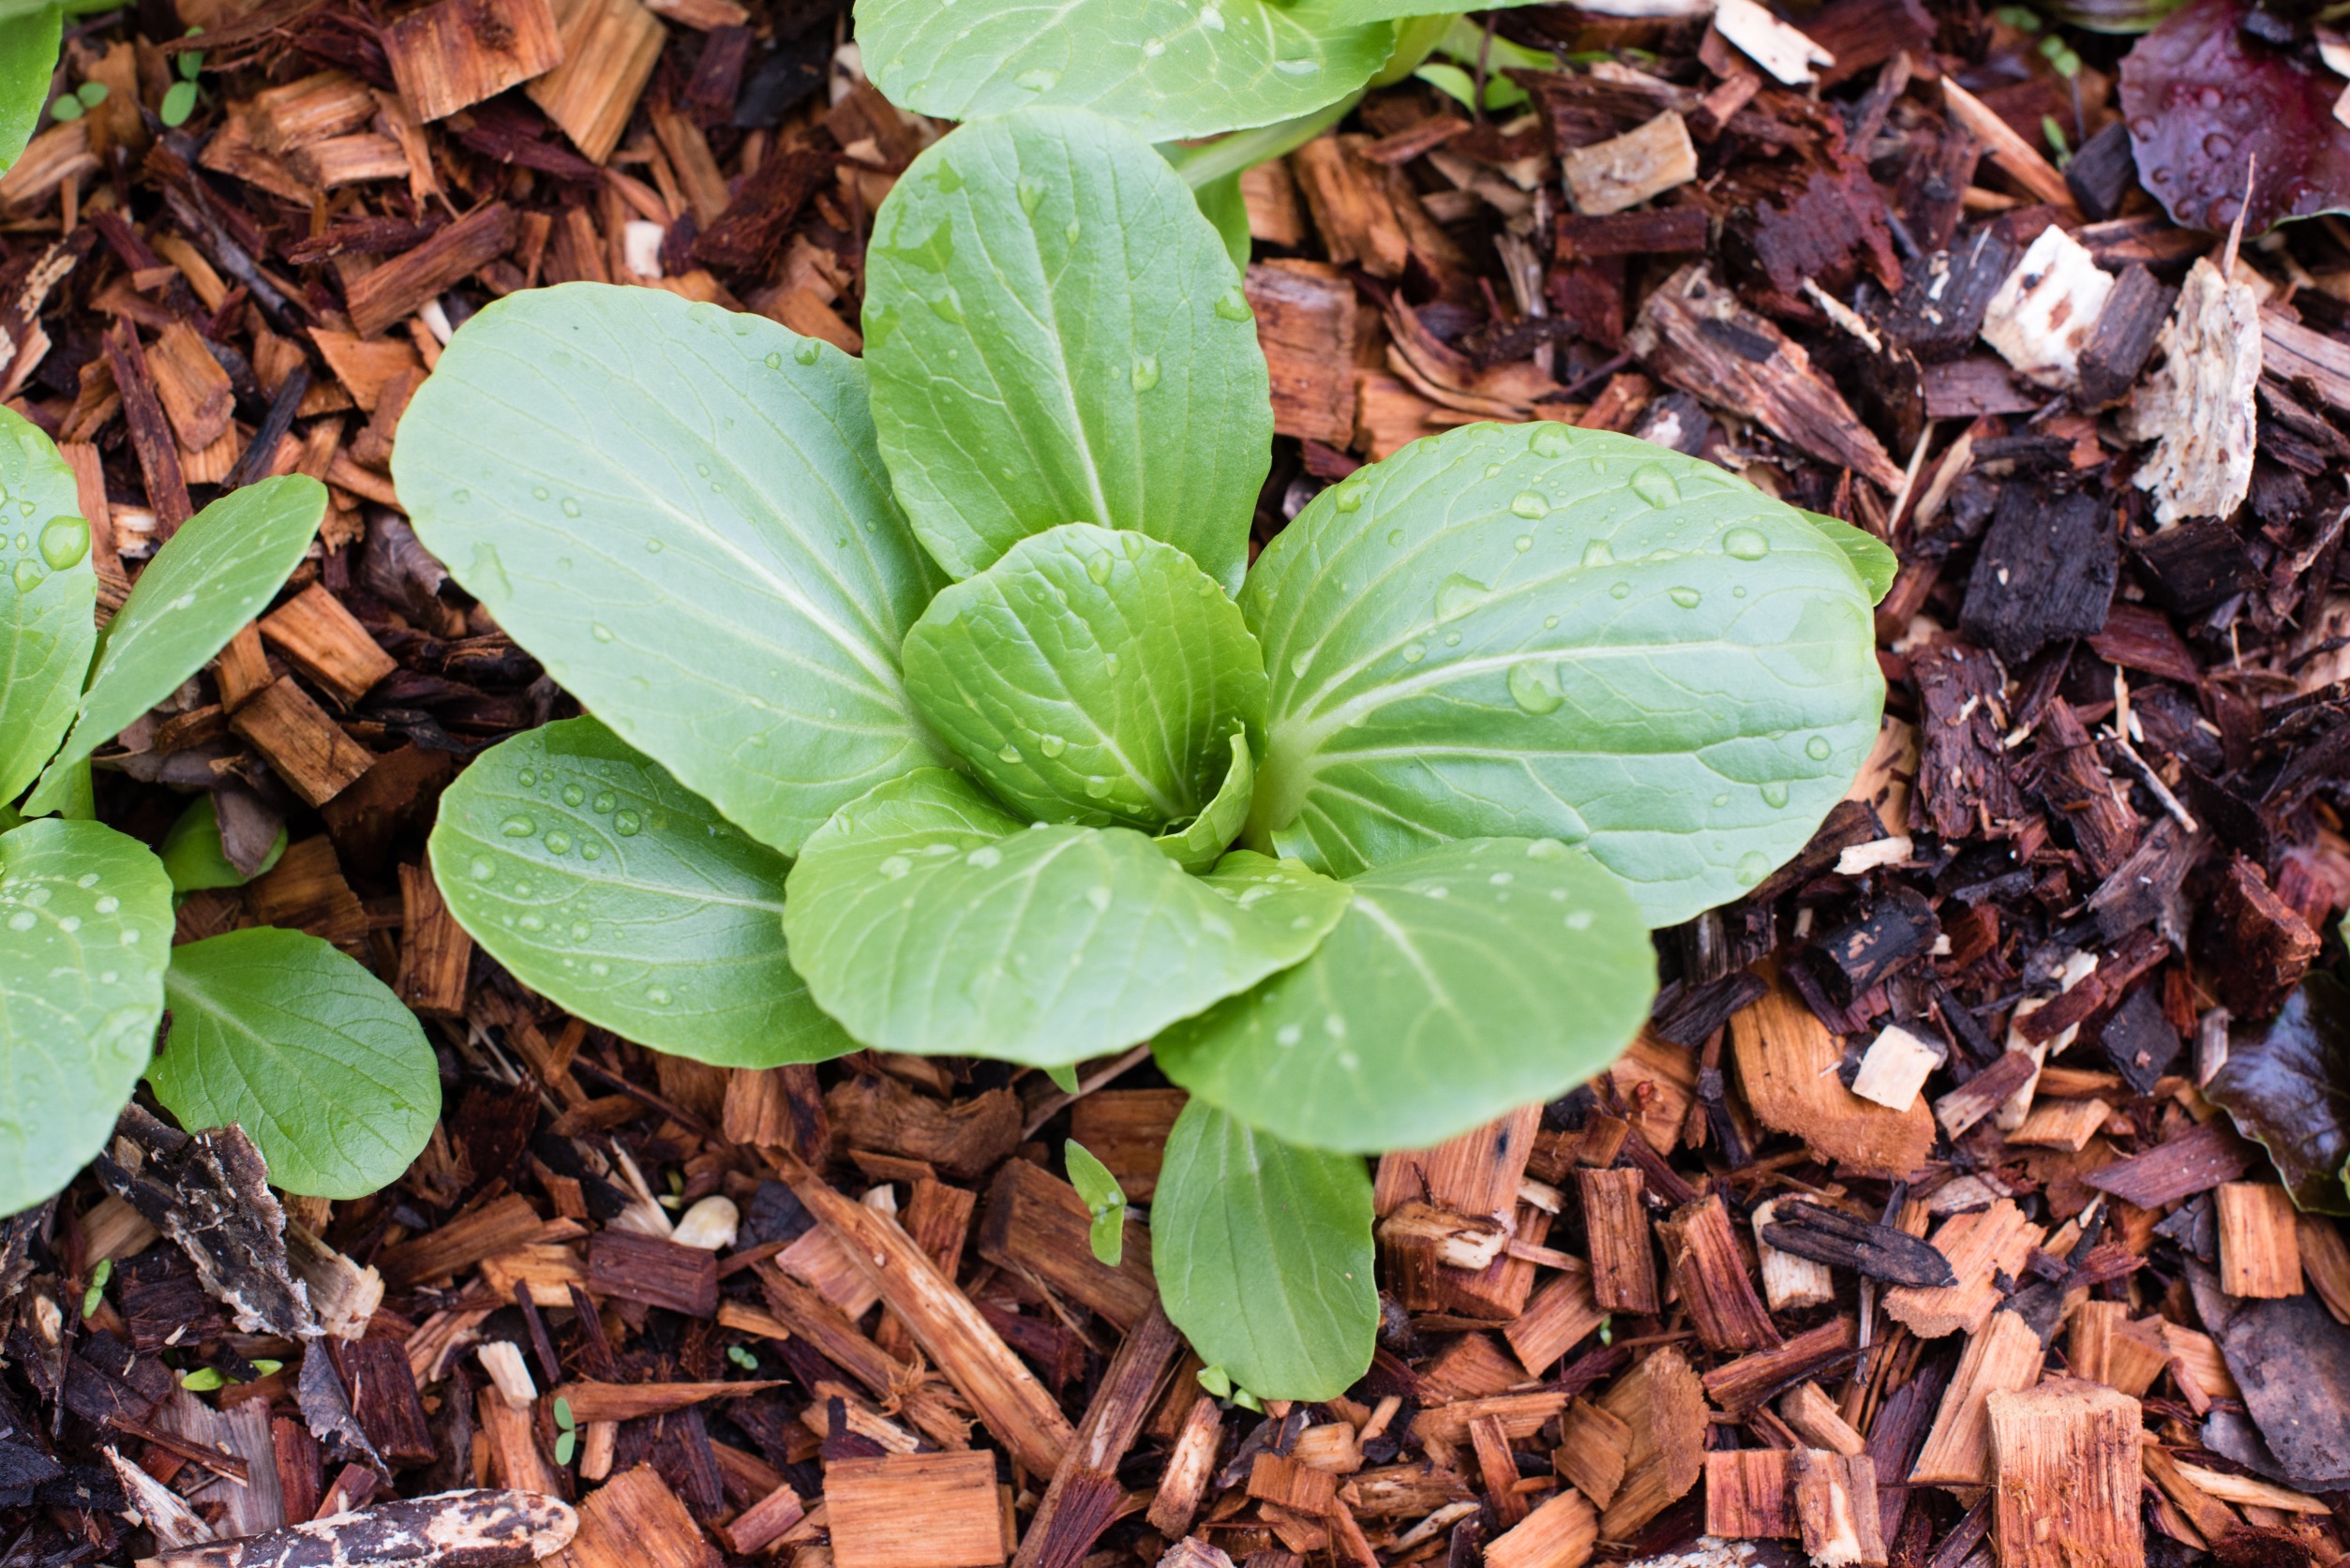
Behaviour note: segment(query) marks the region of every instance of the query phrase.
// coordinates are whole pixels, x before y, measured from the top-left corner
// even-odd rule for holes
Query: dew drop
[[[998,866],[1002,859],[1000,850],[991,844],[972,850],[966,857],[967,863],[976,869],[990,870]]]
[[[1520,534],[1514,541],[1514,548],[1519,553],[1527,552],[1532,548],[1534,541],[1531,535]]]
[[[561,798],[566,805],[576,808],[585,802],[586,798],[584,789],[576,784],[568,784],[561,790]]]
[[[532,837],[536,831],[536,825],[532,818],[527,815],[518,814],[505,819],[501,826],[502,835],[512,838]]]
[[[1313,659],[1313,650],[1310,649],[1301,650],[1293,656],[1290,666],[1294,677],[1302,679],[1311,666]]]
[[[483,857],[474,857],[469,863],[469,874],[475,882],[487,883],[493,881],[496,876],[496,868],[490,860]]]
[[[522,915],[516,923],[521,931],[531,933],[537,933],[544,930],[546,922],[543,917],[534,912]]]
[[[1412,641],[1405,644],[1400,650],[1400,656],[1406,664],[1416,664],[1424,659],[1427,651],[1425,645],[1417,641]]]
[[[1652,506],[1662,507],[1676,504],[1682,498],[1677,485],[1668,471],[1659,465],[1650,464],[1637,470],[1629,482],[1633,490]]]
[[[566,517],[577,518],[582,515],[582,509],[577,500],[573,497],[566,496],[561,500],[560,509]]]
[[[907,857],[901,855],[891,855],[878,863],[877,871],[883,878],[891,880],[900,879],[910,874],[913,862]]]
[[[1833,744],[1824,736],[1814,736],[1807,740],[1804,747],[1806,755],[1816,761],[1826,761],[1833,753]]]
[[[1631,592],[1631,585],[1624,581],[1618,581],[1611,585],[1609,591],[1611,598],[1619,601],[1627,598]]]
[[[1674,588],[1669,590],[1669,596],[1672,603],[1684,608],[1695,608],[1701,603],[1701,595],[1699,590],[1684,586]]]
[[[591,976],[599,978],[607,977],[609,973],[609,964],[602,961],[591,962],[589,971]]]
[[[1049,91],[1059,82],[1060,74],[1058,70],[1047,68],[1036,68],[1020,73],[1014,80],[1014,85],[1032,92],[1042,93]]]
[[[1586,909],[1579,909],[1567,913],[1564,918],[1564,924],[1568,931],[1579,933],[1588,930],[1594,921],[1594,912]]]
[[[637,813],[632,810],[623,809],[615,814],[613,827],[615,834],[621,837],[633,837],[641,830],[641,821]]]
[[[1160,374],[1159,361],[1155,355],[1145,354],[1137,357],[1132,366],[1130,379],[1133,389],[1138,392],[1147,391],[1159,384]]]
[[[647,989],[644,994],[646,1002],[654,1007],[667,1007],[673,1002],[673,995],[666,987],[654,986]]]
[[[1544,623],[1545,629],[1554,629],[1560,624],[1560,618],[1556,615],[1549,615],[1545,618]]]
[[[1112,899],[1111,890],[1105,886],[1097,885],[1088,888],[1084,895],[1086,903],[1098,913],[1107,912]]]
[[[1103,799],[1110,793],[1110,782],[1104,775],[1090,775],[1085,782],[1085,794],[1092,799]]]
[[[1237,284],[1220,295],[1214,306],[1214,312],[1220,319],[1236,322],[1251,320],[1253,315],[1243,289]]]
[[[20,932],[31,930],[37,923],[37,918],[32,911],[21,909],[10,915],[7,921],[9,929]]]
[[[551,492],[547,486],[542,485],[533,485],[531,491],[533,499],[543,501],[550,499]],[[699,471],[705,474],[709,471],[706,466],[699,466]]]
[[[615,635],[609,627],[600,622],[591,622],[591,635],[596,641],[603,643],[612,643],[615,639]]]
[[[77,887],[86,889],[96,887],[101,879],[96,872],[83,874],[77,879]]]
[[[87,523],[82,517],[62,515],[52,519],[44,526],[39,535],[39,553],[52,570],[61,571],[70,568],[82,559],[89,547],[90,534]]]
[[[1581,568],[1590,569],[1614,563],[1614,559],[1609,544],[1606,540],[1595,539],[1589,542],[1584,548],[1580,560]]]
[[[591,928],[585,922],[574,922],[569,928],[569,936],[576,942],[586,942],[591,934]]]
[[[1769,542],[1760,530],[1748,527],[1740,527],[1729,530],[1723,537],[1723,547],[1726,554],[1737,560],[1760,560],[1769,553]]]
[[[1510,667],[1506,679],[1507,691],[1518,707],[1530,714],[1540,715],[1555,711],[1564,700],[1557,686],[1555,669],[1544,663],[1528,661],[1516,664]]]
[[[765,363],[769,368],[779,370],[783,362],[781,351],[770,351],[765,357]]]
[[[1760,851],[1755,849],[1741,856],[1734,868],[1734,874],[1741,885],[1750,887],[1761,881],[1771,869],[1770,858]]]
[[[1049,758],[1061,756],[1066,748],[1066,743],[1063,738],[1055,734],[1047,733],[1040,736],[1039,748],[1044,756]]]
[[[1044,194],[1042,183],[1031,177],[1023,176],[1017,183],[1017,198],[1024,214],[1033,217],[1041,203]]]
[[[470,580],[467,586],[475,588],[478,597],[502,598],[511,595],[511,587],[495,546],[486,542],[474,544],[471,566],[467,575]]]
[[[561,830],[547,832],[544,841],[545,846],[550,854],[560,856],[567,854],[572,847],[573,840],[569,834]]]
[[[21,593],[28,593],[38,588],[46,579],[47,575],[37,561],[29,558],[18,560],[12,574],[14,585]]]
[[[1387,545],[1391,547],[1400,547],[1404,545],[1406,538],[1405,532],[1400,527],[1389,530],[1385,537]]]
[[[1276,1043],[1284,1047],[1295,1047],[1302,1038],[1302,1028],[1294,1023],[1280,1026],[1275,1033]]]
[[[1788,803],[1789,797],[1789,785],[1783,781],[1772,781],[1761,785],[1759,793],[1764,803],[1774,809],[1784,808]]]
[[[1490,591],[1487,585],[1461,574],[1452,574],[1438,585],[1435,596],[1435,609],[1438,619],[1443,620],[1466,612],[1484,601]]]
[[[1334,492],[1333,506],[1340,514],[1350,514],[1358,510],[1363,505],[1364,496],[1362,484],[1340,485]]]
[[[1106,551],[1099,551],[1088,555],[1085,563],[1086,575],[1097,585],[1105,584],[1115,565],[1114,558]]]
[[[1538,457],[1558,458],[1567,455],[1571,449],[1573,438],[1565,427],[1553,424],[1544,424],[1536,426],[1530,444],[1532,453]]]
[[[1517,495],[1510,503],[1510,510],[1513,515],[1524,519],[1534,520],[1546,517],[1550,510],[1549,500],[1536,491],[1527,490]]]
[[[1554,861],[1564,859],[1568,852],[1567,846],[1561,841],[1554,838],[1541,837],[1529,842],[1525,853],[1528,859],[1539,861]]]
[[[1016,764],[1022,760],[1022,754],[1014,744],[1007,741],[998,751],[997,755],[1003,762]]]

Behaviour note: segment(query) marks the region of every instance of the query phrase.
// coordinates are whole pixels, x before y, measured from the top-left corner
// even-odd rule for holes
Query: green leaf
[[[1284,1140],[1310,1147],[1355,1153],[1433,1145],[1527,1102],[1553,1098],[1608,1065],[1639,1030],[1655,988],[1654,957],[1637,910],[1621,884],[1589,857],[1551,840],[1489,839],[1454,843],[1358,875],[1347,884],[1355,898],[1332,933],[1305,963],[1160,1035],[1156,1049],[1161,1068],[1177,1085]]]
[[[1339,918],[1346,890],[1295,865],[1275,867],[1254,856],[1230,877],[1190,877],[1145,836],[1127,829],[1027,825],[996,806],[961,774],[925,769],[877,787],[811,836],[790,876],[784,921],[795,962],[817,1002],[863,1044],[907,1053],[989,1055],[1037,1067],[1077,1061],[1124,1048],[1304,957]]]
[[[14,801],[46,764],[72,721],[97,638],[94,617],[96,583],[88,524],[81,517],[75,476],[43,432],[11,410],[0,409],[0,560],[8,563],[0,580],[0,800]],[[30,22],[0,23],[0,72],[5,72],[6,31]],[[55,48],[52,12],[52,58]]]
[[[728,823],[709,804],[591,718],[561,721],[510,739],[477,758],[443,795],[429,850],[437,880],[456,918],[516,978],[576,1015],[648,1047],[730,1068],[825,1060],[856,1047],[814,1004],[786,954],[782,918],[786,860]]]
[[[1048,8],[1005,0],[857,0],[854,27],[872,80],[902,108],[947,120],[968,120],[1036,104],[1088,106],[1117,118],[1153,141],[1205,136],[1301,115],[1360,88],[1387,61],[1395,31],[1384,22],[1345,19],[1345,0],[1069,0]]]
[[[1236,273],[1244,275],[1252,259],[1252,235],[1239,175],[1234,172],[1209,181],[1194,188],[1196,202],[1221,237]]]
[[[326,510],[326,488],[315,479],[294,474],[262,481],[218,498],[185,523],[147,563],[100,644],[72,731],[27,803],[33,813],[54,810],[65,798],[70,769],[172,692],[204,665],[274,597],[306,552]]]
[[[416,1018],[385,985],[352,957],[307,933],[256,926],[174,948],[165,983],[172,1017],[166,1047],[146,1074],[158,1100],[189,1130],[234,1125],[246,1130],[267,1162],[272,1184],[291,1192],[338,1199],[364,1197],[397,1180],[429,1139],[442,1104],[437,1059]]]
[[[1239,834],[1247,819],[1254,786],[1254,768],[1246,735],[1235,731],[1230,738],[1230,760],[1214,798],[1190,821],[1162,831],[1156,841],[1164,853],[1190,873],[1201,874],[1214,866]]]
[[[1035,819],[1156,829],[1197,816],[1229,769],[1229,736],[1239,730],[1262,735],[1266,682],[1258,650],[1235,605],[1182,551],[1137,533],[1070,523],[1019,542],[982,574],[944,590],[907,635],[904,650],[906,683],[919,714],[961,754],[997,798]]]
[[[174,925],[168,881],[154,855],[134,840],[95,823],[39,820],[0,836],[0,1214],[16,1214],[58,1191],[102,1148],[149,1057],[164,1001],[163,978]]]
[[[184,124],[193,113],[200,100],[199,89],[195,82],[184,80],[173,83],[166,90],[158,110],[158,119],[168,127],[176,127]]]
[[[1864,585],[1872,605],[1881,602],[1891,588],[1899,570],[1898,559],[1891,548],[1867,531],[1831,516],[1802,510],[1802,515],[1815,525],[1827,539],[1842,551]]]
[[[1194,1098],[1184,1107],[1170,1135],[1151,1210],[1152,1261],[1163,1307],[1204,1361],[1259,1396],[1321,1401],[1340,1395],[1368,1370],[1374,1349],[1380,1307],[1373,1280],[1372,1187],[1360,1157],[1296,1149]]]
[[[0,172],[5,172],[22,156],[38,122],[59,55],[63,22],[62,7],[52,4],[35,11],[0,22]]]
[[[1468,426],[1420,441],[1320,494],[1262,554],[1240,598],[1273,684],[1250,840],[1342,876],[1457,837],[1545,835],[1582,844],[1630,885],[1650,925],[1671,925],[1739,894],[1796,852],[1842,795],[1876,740],[1883,694],[1868,601],[1845,555],[1799,513],[1711,465],[1621,435],[1548,425]]]
[[[176,893],[241,886],[253,879],[228,859],[221,844],[215,796],[207,792],[191,800],[168,832],[158,852]],[[281,827],[273,844],[253,875],[264,874],[276,864],[287,846],[289,835]]]
[[[576,1430],[566,1429],[559,1432],[555,1441],[554,1459],[558,1466],[568,1466],[572,1461],[577,1439]]]
[[[914,720],[898,670],[898,646],[941,580],[906,528],[875,447],[862,366],[838,351],[763,320],[641,288],[576,284],[514,293],[468,321],[404,416],[393,472],[420,537],[516,639],[607,725],[747,831],[787,855],[836,808],[880,782],[939,757]]]
[[[1416,78],[1436,87],[1465,107],[1475,107],[1476,81],[1469,71],[1458,66],[1442,63],[1429,63],[1420,67],[1413,73]],[[1524,89],[1504,76],[1489,75],[1485,82],[1484,106],[1488,111],[1503,111],[1529,101]]]
[[[1098,1261],[1115,1269],[1122,1260],[1126,1197],[1115,1174],[1098,1157],[1072,1139],[1065,1142],[1065,1157],[1070,1180],[1091,1215],[1089,1236],[1091,1249]]]
[[[863,318],[879,446],[916,532],[954,577],[980,572],[1019,539],[1071,520],[1136,530],[1176,545],[1230,591],[1246,569],[1248,530],[1270,459],[1269,379],[1245,295],[1223,242],[1181,179],[1148,143],[1083,110],[1034,110],[963,127],[921,154],[876,214]]]

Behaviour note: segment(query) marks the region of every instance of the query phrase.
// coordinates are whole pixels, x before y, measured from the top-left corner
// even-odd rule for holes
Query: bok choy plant
[[[1032,108],[964,125],[918,157],[876,215],[860,362],[768,321],[650,290],[576,284],[508,296],[464,325],[403,418],[394,473],[422,540],[593,715],[554,723],[485,753],[443,797],[430,855],[449,906],[489,953],[557,1004],[647,1046],[735,1067],[816,1060],[861,1046],[1058,1068],[1152,1039],[1165,1075],[1190,1091],[1153,1206],[1153,1267],[1171,1315],[1207,1361],[1257,1395],[1320,1398],[1348,1386],[1369,1363],[1376,1321],[1366,1152],[1430,1143],[1574,1084],[1610,1061],[1643,1020],[1655,980],[1648,932],[1738,895],[1803,845],[1873,744],[1882,697],[1869,615],[1891,558],[1859,532],[1784,505],[1711,466],[1624,437],[1552,425],[1469,426],[1423,441],[1324,491],[1250,564],[1250,518],[1270,461],[1269,382],[1241,277],[1176,172],[1134,134],[1085,110]]]
[[[437,1061],[411,1011],[356,961],[306,933],[254,927],[173,948],[173,892],[233,877],[201,820],[173,830],[165,857],[91,818],[90,755],[189,679],[271,600],[304,556],[326,507],[324,486],[295,474],[231,492],[200,512],[157,551],[102,635],[95,628],[96,577],[73,474],[43,432],[12,411],[0,412],[0,803],[32,791],[19,810],[0,804],[0,1215],[12,1214],[54,1194],[99,1150],[142,1074],[160,1103],[192,1130],[237,1123],[265,1157],[273,1184],[298,1193],[356,1198],[397,1179],[427,1140],[441,1109]],[[163,1052],[155,1053],[157,1028],[168,1008],[171,1022]]]

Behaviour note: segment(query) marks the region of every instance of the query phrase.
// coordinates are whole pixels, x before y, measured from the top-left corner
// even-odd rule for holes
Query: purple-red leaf
[[[2249,0],[2194,0],[2139,40],[2120,67],[2120,96],[2141,182],[2178,224],[2219,231],[2234,222],[2244,197],[2248,157],[2258,157],[2245,228],[2256,234],[2281,220],[2350,209],[2350,132],[2331,112],[2345,82],[2317,64],[2313,48],[2281,48],[2246,34],[2239,24],[2253,9]]]

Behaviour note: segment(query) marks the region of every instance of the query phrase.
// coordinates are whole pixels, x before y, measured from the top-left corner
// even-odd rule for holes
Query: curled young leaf
[[[302,474],[267,479],[222,496],[191,517],[149,560],[100,643],[72,731],[27,802],[34,813],[59,809],[72,790],[77,765],[193,675],[269,603],[302,559],[325,512],[325,485]]]
[[[1490,839],[1456,842],[1360,874],[1346,884],[1355,897],[1330,934],[1304,963],[1159,1035],[1155,1048],[1162,1071],[1195,1097],[1302,1147],[1358,1153],[1435,1144],[1524,1103],[1554,1098],[1609,1064],[1639,1030],[1654,990],[1654,958],[1637,910],[1620,883],[1588,855],[1551,840]]]
[[[341,1199],[364,1197],[397,1180],[427,1142],[442,1109],[437,1059],[416,1018],[389,989],[354,960],[314,935],[272,927],[257,926],[174,948],[164,984],[172,1017],[167,1044],[146,1073],[158,1100],[190,1131],[234,1125],[243,1128],[268,1163],[271,1184],[292,1192]]]
[[[904,650],[906,684],[920,715],[960,754],[997,797],[1035,819],[1153,830],[1197,817],[1229,770],[1229,736],[1263,732],[1266,681],[1256,646],[1233,601],[1180,550],[1140,534],[1070,523],[1021,541],[980,575],[945,589],[908,634]]]
[[[1237,272],[1185,182],[1150,145],[1101,116],[1078,110],[1031,110],[962,127],[918,157],[876,214],[862,320],[880,449],[916,533],[954,577],[980,572],[1020,539],[1072,520],[1143,533],[1177,546],[1230,592],[1245,571],[1249,523],[1270,460],[1269,377]]]
[[[523,982],[577,1016],[651,1048],[729,1068],[826,1060],[856,1046],[812,1001],[786,951],[783,918],[787,861],[721,817],[715,809],[591,718],[558,722],[510,739],[479,756],[443,795],[430,846],[435,877],[452,912],[481,946]]]
[[[1156,840],[1164,853],[1189,872],[1202,874],[1217,864],[1243,829],[1250,808],[1254,787],[1254,767],[1247,735],[1235,731],[1229,739],[1230,761],[1212,799],[1192,819],[1167,828]]]
[[[0,494],[13,509],[9,528],[0,528],[0,801],[14,801],[39,772],[72,721],[97,638],[94,619],[96,584],[88,525],[81,516],[75,476],[43,432],[13,411],[0,409]],[[49,58],[42,63],[40,88],[45,93],[56,45],[55,11],[49,12]],[[0,24],[0,34],[34,25],[22,21]]]
[[[2206,1086],[2206,1097],[2227,1111],[2239,1130],[2262,1144],[2295,1202],[2306,1211],[2350,1215],[2350,1193],[2345,1193],[2341,1174],[2350,1163],[2350,990],[2328,972],[2310,973],[2275,1017],[2250,1038],[2231,1041],[2227,1059]]]
[[[136,841],[93,822],[51,820],[27,823],[0,837],[0,1215],[19,1213],[60,1189],[100,1150],[147,1062],[164,1003],[163,972],[170,956],[173,919],[169,882],[153,854]]]
[[[1256,856],[1231,878],[1190,876],[1149,839],[1130,829],[1029,825],[998,807],[959,773],[924,769],[876,788],[812,835],[789,877],[784,921],[795,963],[819,1005],[865,1045],[915,1053],[988,1055],[1039,1067],[1072,1062],[1124,1048],[1304,957],[1338,919],[1347,890],[1294,864],[1278,866]]]
[[[906,527],[875,447],[862,366],[838,351],[763,320],[645,289],[573,284],[509,295],[468,321],[404,415],[393,470],[419,537],[550,672],[618,734],[754,836],[787,855],[837,807],[881,781],[939,758],[913,715],[898,668],[898,646],[941,580]]]
[[[1260,556],[1239,602],[1262,647],[1272,695],[1249,841],[1343,876],[1458,837],[1542,835],[1581,844],[1630,886],[1649,925],[1669,925],[1740,894],[1801,848],[1865,758],[1877,737],[1883,695],[1868,595],[1845,551],[1802,515],[1711,465],[1624,436],[1546,424],[1469,426],[1420,441],[1320,494]]]
[[[1205,1362],[1259,1396],[1320,1401],[1341,1394],[1368,1370],[1375,1346],[1379,1307],[1373,1274],[1372,1187],[1360,1157],[1295,1148],[1195,1098],[1183,1108],[1168,1139],[1151,1209],[1152,1268],[1167,1315]]]
[[[1205,136],[1299,116],[1357,90],[1385,63],[1394,44],[1394,28],[1385,22],[1356,22],[1339,0],[1083,0],[1043,8],[1009,0],[969,0],[949,7],[933,0],[859,0],[854,22],[868,72],[892,103],[941,119],[967,120],[1038,104],[1089,106],[1121,120],[1152,142]]]

